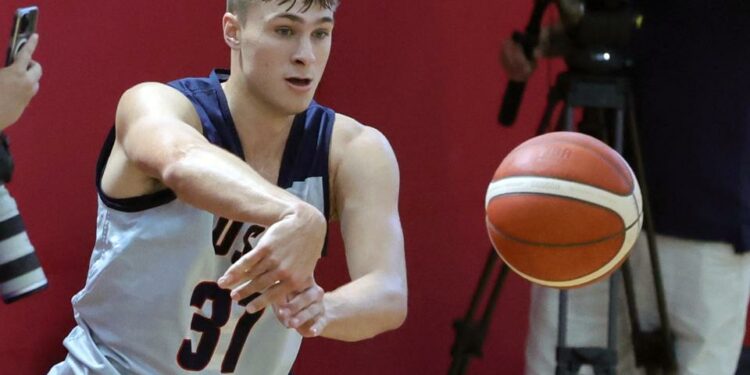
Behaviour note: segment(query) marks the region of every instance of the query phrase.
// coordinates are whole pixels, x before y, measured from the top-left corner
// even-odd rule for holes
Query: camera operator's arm
[[[526,81],[533,72],[536,66],[535,61],[530,61],[525,55],[522,46],[511,38],[507,38],[503,43],[500,59],[504,70],[507,73],[510,80],[521,82]],[[539,44],[534,50],[534,60],[544,57],[549,57],[562,56],[569,42],[565,34],[562,23],[556,23],[554,25],[542,28],[539,37]]]
[[[17,121],[32,98],[37,92],[39,88],[39,81],[42,75],[42,69],[40,64],[31,58],[36,48],[39,36],[35,33],[22,48],[18,53],[13,64],[4,68],[0,68],[0,131]]]

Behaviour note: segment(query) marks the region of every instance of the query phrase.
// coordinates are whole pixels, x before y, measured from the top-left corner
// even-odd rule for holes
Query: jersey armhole
[[[161,190],[154,193],[134,197],[124,198],[114,198],[107,195],[103,190],[101,184],[104,171],[115,142],[115,130],[114,125],[109,132],[103,146],[97,161],[96,182],[97,192],[102,202],[108,207],[115,210],[126,212],[137,212],[160,206],[171,202],[177,198],[172,190],[168,189]]]

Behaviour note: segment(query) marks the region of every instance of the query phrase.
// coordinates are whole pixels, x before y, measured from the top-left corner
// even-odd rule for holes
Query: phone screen
[[[25,45],[28,40],[36,31],[39,9],[35,6],[31,6],[17,9],[14,15],[13,24],[11,30],[11,35],[7,53],[6,62],[5,66],[12,64],[19,50]]]

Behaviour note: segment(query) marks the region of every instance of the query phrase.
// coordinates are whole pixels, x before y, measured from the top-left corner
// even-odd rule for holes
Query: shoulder
[[[136,85],[126,90],[121,97],[117,107],[116,122],[118,125],[132,122],[144,117],[149,117],[172,118],[184,121],[196,127],[200,124],[197,114],[190,100],[181,92],[169,85],[157,82],[145,82]]]
[[[390,145],[384,134],[375,128],[361,123],[355,119],[344,114],[336,113],[333,128],[332,152],[357,151],[348,149],[364,146],[378,148],[384,148],[390,150]]]
[[[335,119],[330,157],[330,168],[332,191],[332,218],[338,219],[345,207],[357,207],[363,202],[372,202],[376,201],[385,205],[385,202],[395,202],[398,193],[399,177],[399,169],[395,154],[385,135],[374,127],[363,124],[352,118],[338,113]]]
[[[165,112],[173,112],[186,106],[190,106],[190,101],[184,94],[169,85],[157,82],[145,82],[136,85],[126,90],[120,98],[120,105],[126,105],[135,109],[151,110],[154,111],[159,109]]]
[[[334,182],[341,182],[349,176],[355,176],[360,179],[371,175],[398,174],[398,164],[393,150],[388,140],[384,134],[373,126],[366,125],[348,116],[336,113],[330,155],[330,163],[331,173],[334,177]]]

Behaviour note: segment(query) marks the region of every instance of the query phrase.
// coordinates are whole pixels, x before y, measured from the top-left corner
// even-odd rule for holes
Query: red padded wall
[[[452,321],[465,313],[489,248],[483,217],[483,200],[486,186],[499,162],[510,149],[534,133],[548,86],[560,64],[544,64],[528,87],[518,123],[512,128],[502,128],[494,122],[505,82],[498,63],[499,44],[515,28],[523,28],[530,12],[532,1],[494,2],[470,2],[458,0],[387,2],[372,0],[345,1],[337,14],[334,50],[318,100],[383,131],[389,138],[400,162],[402,184],[400,207],[405,232],[409,282],[409,316],[403,328],[360,343],[342,343],[319,339],[305,341],[296,368],[297,374],[447,374],[453,337]],[[48,290],[11,305],[0,305],[0,373],[40,374],[65,356],[61,341],[73,325],[70,297],[83,286],[94,235],[96,198],[94,183],[94,165],[102,139],[110,126],[119,96],[128,87],[146,80],[165,81],[188,75],[206,75],[212,67],[225,66],[229,55],[221,39],[220,19],[225,2],[219,0],[145,1],[65,1],[39,0],[41,42],[36,56],[45,69],[40,92],[20,122],[9,129],[18,171],[9,189],[16,198],[50,283]],[[528,284],[511,274],[500,297],[482,359],[471,361],[471,374],[521,373],[527,320]],[[334,238],[329,257],[320,263],[318,278],[329,289],[347,278],[339,239]],[[0,31],[9,29],[12,10],[28,2],[7,0],[0,3]]]

